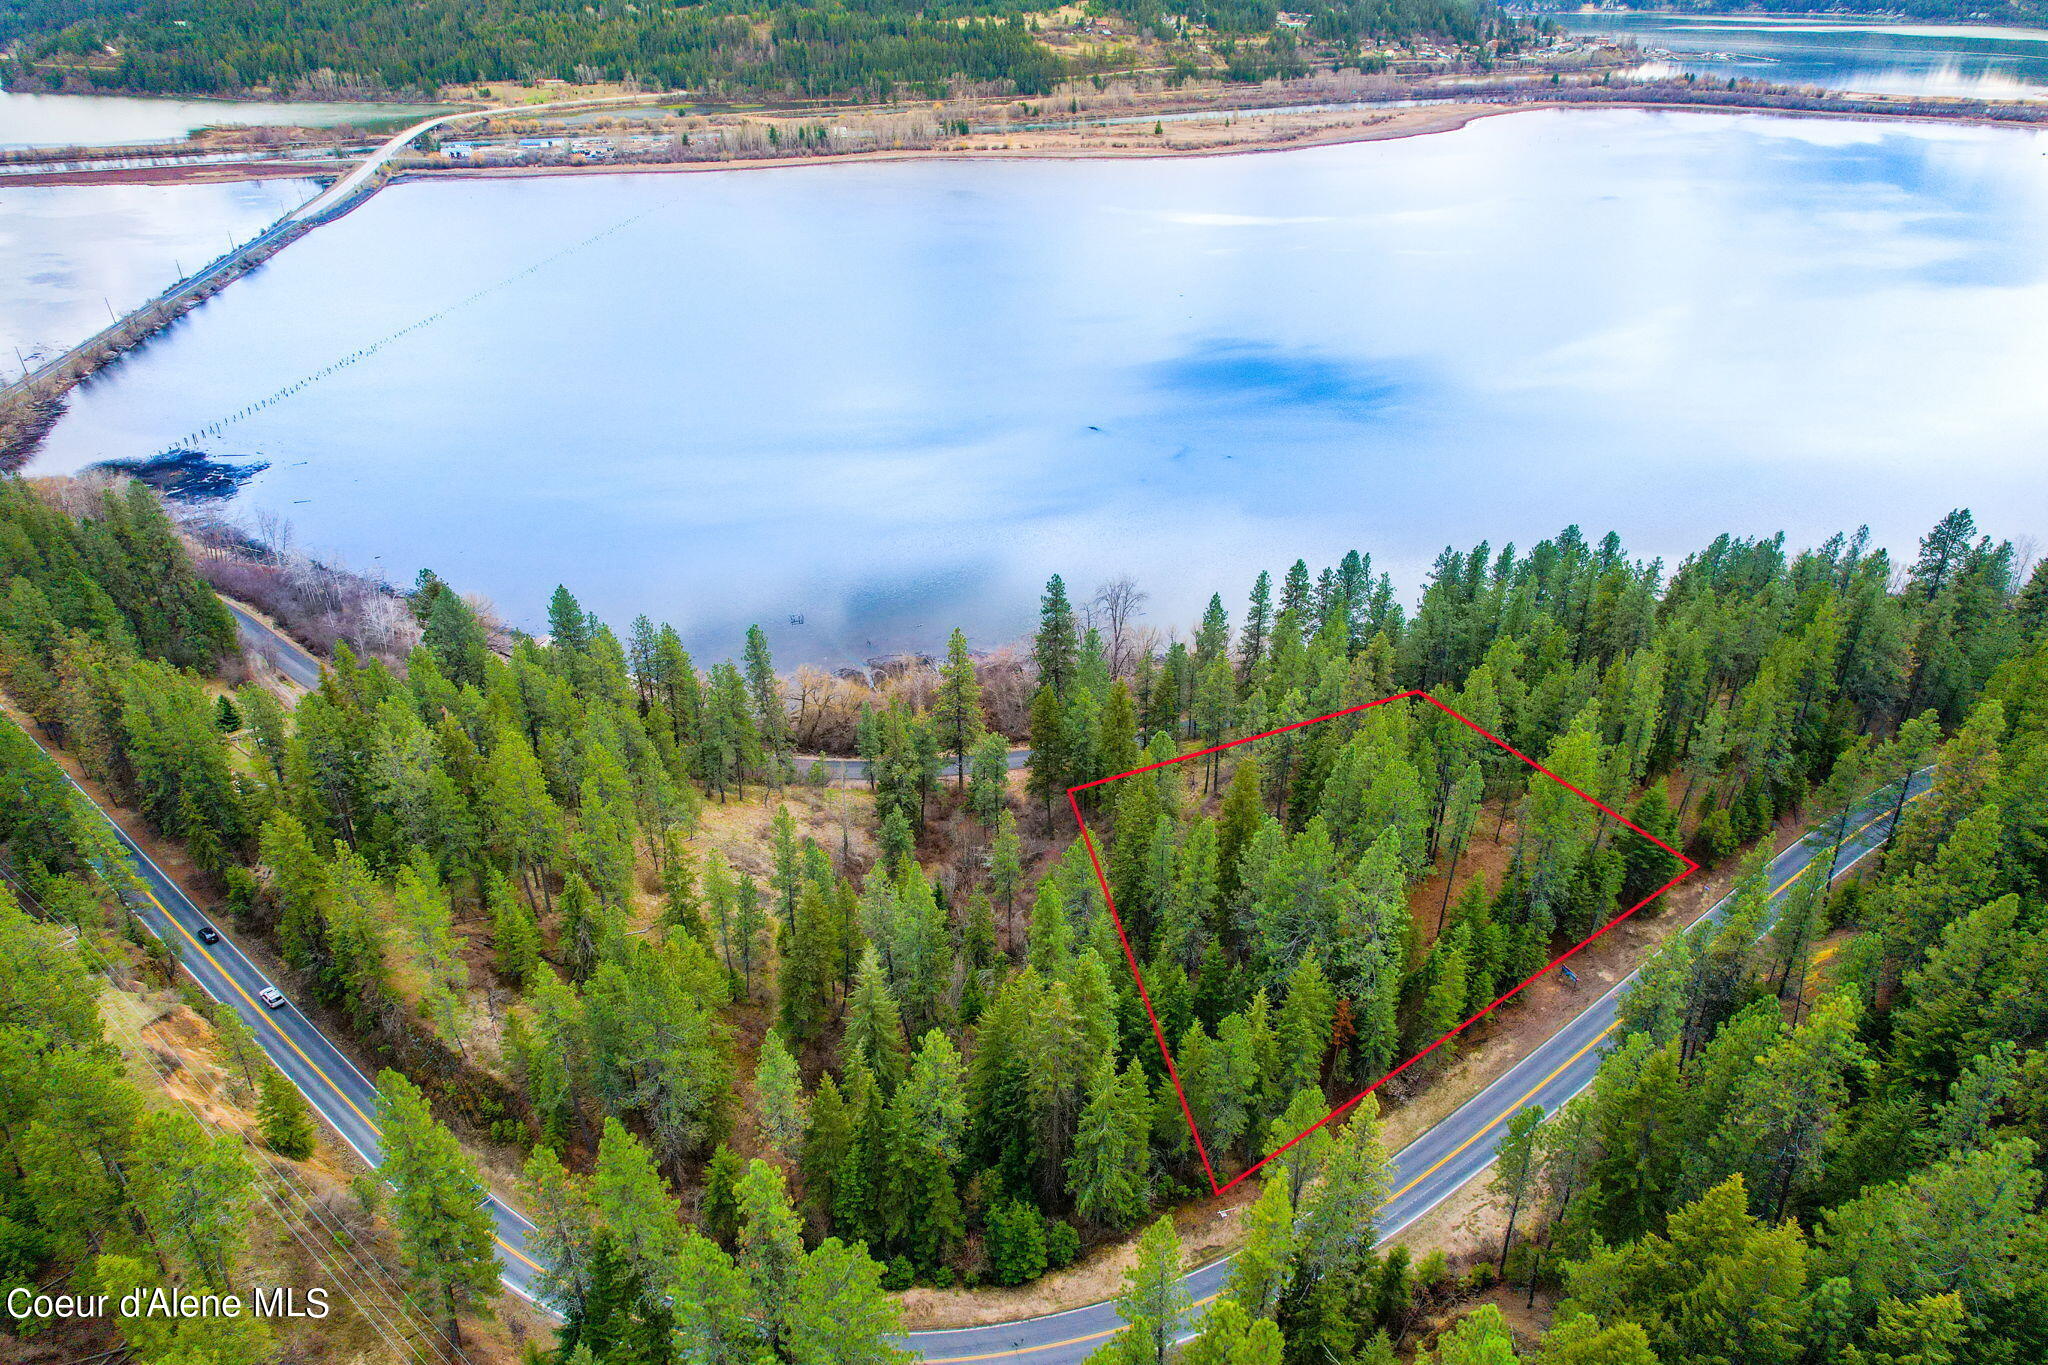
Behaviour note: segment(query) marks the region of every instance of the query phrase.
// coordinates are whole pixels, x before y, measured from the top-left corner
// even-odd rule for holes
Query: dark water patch
[[[249,480],[269,467],[269,462],[253,456],[214,456],[198,450],[180,447],[143,459],[118,459],[99,462],[95,468],[126,475],[152,487],[172,501],[192,505],[223,501],[235,495]]]
[[[272,464],[233,505],[291,519],[299,542],[404,582],[426,563],[534,630],[558,582],[607,620],[670,619],[698,657],[725,658],[757,621],[784,662],[855,663],[902,650],[934,652],[956,624],[980,647],[1029,631],[1045,577],[1058,570],[1078,597],[1126,573],[1148,592],[1147,625],[1183,629],[1217,589],[1237,609],[1256,573],[1363,549],[1412,592],[1446,543],[1532,542],[1568,523],[1622,529],[1634,554],[1675,560],[1723,529],[1810,542],[1868,521],[1883,544],[1906,547],[1951,506],[1998,507],[2001,536],[2048,518],[2038,455],[2048,437],[2048,334],[2039,324],[2048,258],[2048,137],[1971,127],[1562,109],[1483,120],[1457,133],[1261,156],[1060,163],[874,163],[784,174],[572,177],[401,184],[296,244],[73,397],[34,467],[53,472],[172,446],[261,453]],[[227,437],[181,440],[439,309],[446,320],[251,415]],[[635,225],[561,255],[621,220]]]
[[[1249,338],[1213,340],[1191,347],[1187,353],[1151,367],[1159,388],[1171,396],[1177,407],[1193,404],[1256,413],[1313,411],[1358,420],[1372,420],[1396,398],[1400,388],[1386,367],[1362,363],[1309,348],[1280,346]]]

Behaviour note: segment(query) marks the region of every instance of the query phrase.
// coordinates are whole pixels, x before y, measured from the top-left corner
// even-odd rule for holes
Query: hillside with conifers
[[[101,824],[22,729],[3,729],[7,954],[0,955],[0,1273],[12,1283],[222,1282],[274,1252],[262,1216],[238,1239],[197,1220],[261,1206],[283,1161],[307,1174],[435,1339],[493,1355],[538,1321],[498,1296],[487,1218],[448,1193],[492,1181],[528,1216],[564,1323],[549,1352],[562,1361],[884,1361],[902,1318],[891,1294],[1022,1286],[1090,1257],[1117,1257],[1131,1329],[1102,1347],[1110,1361],[1167,1359],[1185,1260],[1173,1216],[1209,1188],[1063,793],[1070,786],[1419,687],[1735,882],[1722,927],[1684,936],[1668,908],[1643,912],[1662,940],[1594,1087],[1561,1114],[1515,1119],[1488,1191],[1513,1232],[1479,1252],[1376,1245],[1391,1123],[1458,1077],[1447,1048],[1257,1178],[1228,1287],[1181,1360],[1783,1361],[2038,1360],[2048,1239],[2040,1202],[2043,907],[2048,576],[1955,512],[1902,561],[1852,535],[1806,550],[1726,536],[1669,568],[1572,529],[1529,548],[1447,550],[1413,600],[1359,553],[1317,572],[1300,562],[1177,632],[1147,627],[1140,595],[1047,587],[1024,659],[975,653],[956,631],[941,662],[873,684],[852,727],[870,775],[847,781],[796,752],[814,695],[778,669],[759,630],[707,668],[644,617],[617,632],[558,591],[545,638],[501,637],[484,610],[429,574],[405,600],[410,649],[337,653],[311,694],[253,678],[179,531],[140,487],[8,481],[0,491],[0,685],[25,724],[190,867],[192,886],[321,1024],[382,1065],[392,1185],[350,1176],[282,1083],[195,1000],[178,1048],[113,1037],[94,1009],[176,994],[170,961],[121,909],[125,882]],[[1425,703],[1398,703],[1095,789],[1084,807],[1216,1175],[1225,1180],[1668,878],[1674,861]],[[1854,812],[1887,811],[1933,766],[1872,873],[1770,899],[1758,852],[1791,823],[1840,848]],[[1531,1023],[1514,1001],[1457,1044],[1473,1056]],[[137,1336],[128,1350],[166,1363],[194,1342]],[[258,1360],[272,1347],[223,1335],[217,1359]]]
[[[244,0],[18,0],[0,11],[0,42],[12,51],[0,74],[12,89],[107,89],[137,93],[391,96],[432,97],[446,87],[547,80],[585,84],[629,82],[706,97],[940,98],[957,82],[1003,94],[1046,95],[1063,79],[1139,65],[1135,45],[1167,45],[1186,75],[1210,65],[1241,78],[1300,72],[1308,51],[1355,64],[1376,48],[1425,40],[1472,48],[1516,30],[1488,0],[1300,0],[1298,19],[1282,24],[1277,5],[1233,0],[1212,4],[1119,0],[1092,8],[1124,38],[1110,53],[1062,52],[1041,39],[1048,27],[1074,25],[1016,0],[945,0],[941,3],[707,0],[692,4],[586,4],[579,0]]]

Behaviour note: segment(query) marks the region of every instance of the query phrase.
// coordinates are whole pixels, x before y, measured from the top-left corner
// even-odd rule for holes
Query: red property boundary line
[[[1698,863],[1583,790],[1560,777],[1426,691],[1414,689],[1067,788],[1067,796],[1130,969],[1213,1194],[1220,1196],[1320,1129],[1336,1121],[1370,1095],[1640,910],[1700,867]],[[1331,1109],[1326,1116],[1220,1186],[1173,1062],[1167,1039],[1152,1004],[1137,959],[1118,912],[1092,834],[1083,815],[1077,794],[1089,789],[1374,708],[1405,699],[1423,700],[1683,863],[1683,869],[1551,961],[1344,1102]]]

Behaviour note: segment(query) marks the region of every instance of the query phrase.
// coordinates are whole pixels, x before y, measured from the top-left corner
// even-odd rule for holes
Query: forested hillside
[[[891,1286],[1022,1284],[1144,1224],[1117,1359],[1163,1359],[1181,1253],[1161,1212],[1209,1188],[1063,795],[1069,785],[1419,687],[1709,864],[1727,864],[1793,814],[1830,829],[1939,755],[1939,774],[1871,885],[1793,902],[1774,933],[1753,873],[1725,932],[1660,957],[1596,1090],[1565,1119],[1526,1131],[1509,1276],[1565,1296],[1547,1360],[1908,1360],[1905,1331],[1945,1332],[1962,1359],[2025,1360],[2043,1251],[2030,1103],[2044,1018],[2027,993],[2040,937],[2041,694],[2048,571],[2020,586],[2013,550],[1952,513],[1902,565],[1859,535],[1793,554],[1778,541],[1722,538],[1669,571],[1570,529],[1529,549],[1445,551],[1412,613],[1364,555],[1256,581],[1235,617],[1219,596],[1185,639],[1144,629],[1128,591],[1077,604],[1056,577],[1042,598],[1027,735],[990,732],[975,658],[960,633],[925,683],[881,692],[859,726],[868,788],[833,787],[792,753],[797,706],[758,631],[708,670],[644,617],[619,636],[558,591],[546,636],[497,653],[474,607],[430,575],[409,598],[423,638],[401,670],[339,652],[320,690],[298,699],[217,676],[234,636],[147,493],[0,487],[0,684],[99,786],[188,850],[247,936],[274,946],[308,1004],[392,1061],[386,1100],[421,1136],[392,1210],[400,1239],[440,1236],[408,1269],[452,1323],[482,1313],[488,1244],[431,1216],[464,1158],[434,1115],[491,1162],[524,1162],[522,1199],[563,1311],[563,1360],[882,1360]],[[1227,1179],[1667,877],[1672,859],[1427,705],[1399,703],[1097,789],[1088,815],[1217,1174]],[[1371,1104],[1268,1168],[1226,1302],[1189,1360],[1383,1360],[1489,1275],[1373,1248],[1386,1156]],[[8,865],[61,920],[111,927],[60,879],[96,865],[71,821],[26,800],[4,828]],[[77,1216],[28,1187],[7,1186],[4,1216],[33,1234]],[[91,1267],[95,1249],[51,1235],[8,1273]],[[1498,1319],[1483,1313],[1458,1326],[1441,1359],[1480,1359]],[[1895,1254],[1914,1216],[1952,1240]],[[2005,1221],[1957,1240],[1973,1198]],[[1009,775],[1009,740],[1031,744],[1029,770]],[[1389,1105],[1437,1082],[1411,1070]]]
[[[891,0],[850,6],[826,0],[709,0],[692,4],[586,4],[579,0],[289,0],[231,4],[200,0],[19,0],[0,10],[0,40],[15,46],[9,86],[70,81],[135,92],[233,94],[255,87],[308,94],[328,87],[428,96],[447,84],[544,79],[584,82],[633,80],[701,95],[768,94],[890,97],[896,90],[936,97],[956,78],[1041,95],[1066,75],[1088,73],[1037,40],[1035,8],[1018,0]],[[1309,36],[1349,49],[1423,36],[1471,44],[1500,29],[1499,10],[1485,0],[1301,0]],[[1217,4],[1124,0],[1105,9],[1162,32],[1193,22],[1232,36],[1273,33],[1280,10],[1271,0]]]
[[[316,1135],[308,1106],[267,1061],[250,1032],[178,979],[166,946],[144,936],[123,906],[135,888],[112,832],[12,719],[0,721],[0,850],[0,1281],[0,1295],[11,1294],[7,1334],[17,1347],[77,1357],[116,1352],[138,1360],[250,1365],[281,1354],[406,1349],[383,1312],[399,1307],[382,1260],[416,1259],[428,1243],[467,1251],[457,1270],[473,1283],[480,1263],[491,1283],[488,1239],[463,1245],[419,1209],[419,1195],[435,1187],[475,1188],[476,1171],[400,1076],[388,1076],[384,1130],[402,1157],[389,1170],[400,1194],[390,1247],[357,1211],[380,1201],[345,1196],[332,1166],[311,1164]],[[12,702],[58,706],[49,664],[65,656],[64,686],[104,689],[97,702],[119,716],[133,780],[151,790],[161,769],[216,750],[215,708],[172,681],[219,664],[234,644],[233,624],[188,565],[168,522],[148,493],[91,500],[83,522],[41,503],[10,479],[0,491],[0,559],[8,579],[0,658]],[[273,1321],[215,1311],[86,1321],[36,1308],[34,1294],[247,1293],[254,1274],[259,1285],[281,1284],[370,1300],[335,1323]],[[190,770],[180,790],[195,796],[225,773]]]
[[[1500,1248],[1509,1282],[1555,1299],[1556,1317],[1537,1350],[1519,1356],[1504,1317],[1490,1304],[1461,1319],[1428,1359],[1496,1365],[1676,1365],[1685,1362],[1995,1365],[2048,1359],[2048,1222],[2042,1198],[2048,1117],[2048,1002],[2038,985],[2048,965],[2043,816],[2048,816],[2048,646],[2034,601],[2032,641],[2001,664],[1963,724],[1935,753],[1937,779],[1894,832],[1878,874],[1828,894],[1818,878],[1769,926],[1761,882],[1752,874],[1723,930],[1668,946],[1624,1005],[1622,1033],[1591,1090],[1553,1116],[1528,1108],[1509,1124],[1490,1186],[1498,1208],[1517,1216]],[[1370,1304],[1411,1274],[1399,1249],[1381,1260],[1366,1255],[1339,1297]],[[1294,1236],[1276,1216],[1258,1223],[1256,1264],[1284,1261]],[[1363,1346],[1357,1360],[1390,1361],[1383,1343]],[[1204,1361],[1280,1358],[1213,1354]],[[1862,762],[1851,747],[1836,766]]]

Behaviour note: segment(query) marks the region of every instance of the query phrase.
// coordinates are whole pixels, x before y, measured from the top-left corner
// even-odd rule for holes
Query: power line
[[[300,1185],[288,1168],[269,1160],[269,1154],[256,1146],[245,1133],[226,1134],[171,1086],[169,1073],[132,1020],[128,1020],[138,1051],[158,1074],[164,1088],[203,1128],[234,1138],[255,1155],[250,1165],[258,1178],[252,1181],[258,1194],[277,1217],[280,1224],[345,1291],[360,1313],[396,1348],[402,1339],[420,1365],[435,1365],[416,1346],[413,1335],[401,1332],[392,1318],[405,1319],[409,1312],[427,1317],[415,1298],[389,1277],[363,1262],[357,1255],[345,1229],[329,1219],[308,1190]],[[323,1254],[293,1226],[260,1177],[266,1175],[277,1181],[303,1208],[306,1221],[333,1240],[361,1274],[351,1275],[338,1262]],[[46,923],[63,924],[67,922],[44,906],[3,863],[0,874]],[[373,1308],[357,1290],[364,1288],[381,1292],[391,1304],[391,1311]],[[111,989],[121,990],[109,967],[100,969]],[[467,1356],[451,1344],[457,1358],[467,1361]]]
[[[380,338],[236,411],[180,437],[152,458],[159,458],[187,449],[299,393],[310,386],[374,356],[385,347],[431,325],[651,215],[660,212],[675,202],[676,196],[672,196],[624,218],[585,238],[562,248],[508,276],[475,291],[460,300]]]
[[[370,1296],[381,1289],[387,1299],[393,1298],[388,1288],[375,1280],[374,1272],[362,1264],[345,1238],[345,1231],[326,1221],[309,1195],[244,1134],[226,1134],[170,1086],[171,1077],[133,1020],[128,1021],[136,1046],[159,1075],[165,1089],[190,1113],[196,1122],[222,1136],[234,1136],[252,1153],[252,1185],[286,1232],[291,1235],[346,1293],[353,1304],[394,1349],[407,1350],[420,1365],[435,1365],[417,1346],[417,1334],[403,1331],[406,1306],[394,1300],[390,1309],[373,1306]],[[324,1234],[335,1241],[363,1273],[356,1276],[320,1250],[307,1234]],[[273,1193],[287,1192],[304,1211],[305,1230],[295,1227]],[[265,1179],[266,1175],[277,1182],[276,1191]]]

